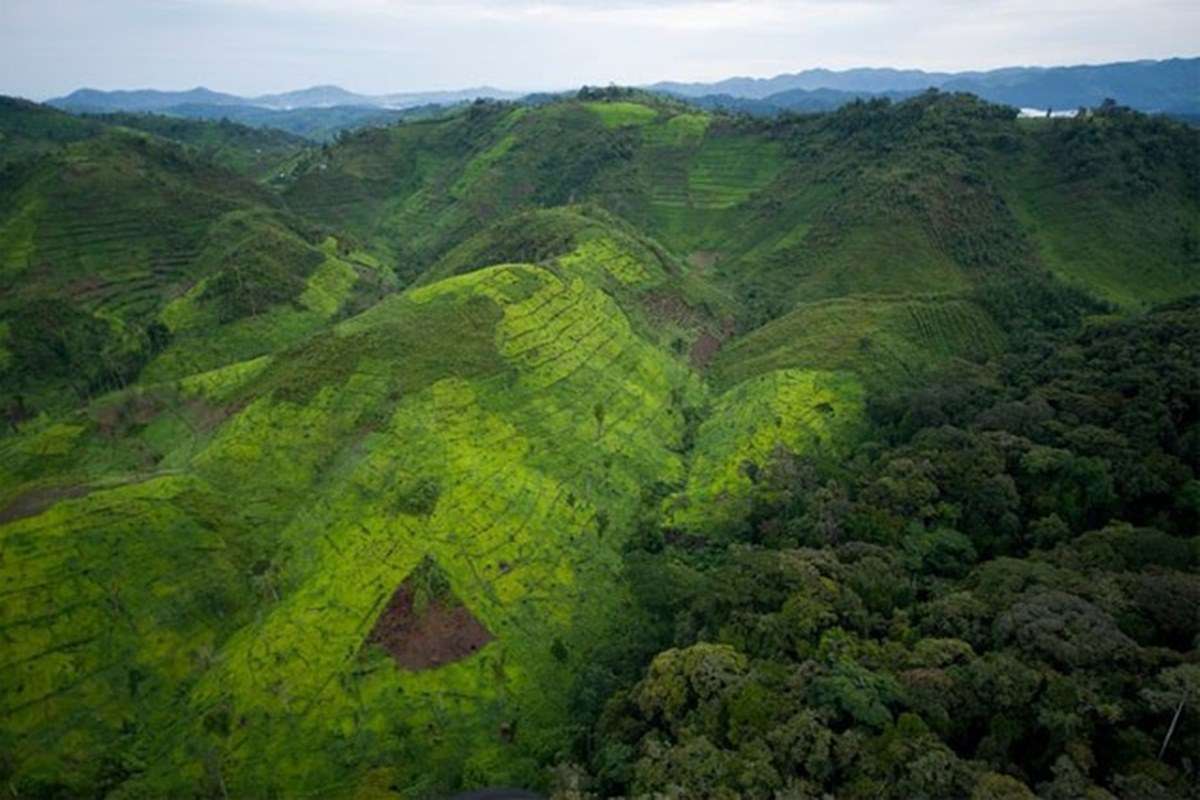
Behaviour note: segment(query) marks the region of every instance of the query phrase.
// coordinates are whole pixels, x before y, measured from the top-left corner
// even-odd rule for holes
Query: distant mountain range
[[[783,110],[828,110],[857,98],[883,95],[900,98],[931,88],[971,93],[990,101],[1020,107],[1068,109],[1082,106],[1095,107],[1108,98],[1141,111],[1180,114],[1200,113],[1200,58],[1178,58],[1161,61],[1141,61],[1088,66],[1052,67],[1012,67],[983,72],[948,73],[866,68],[836,72],[819,68],[765,79],[737,77],[711,83],[661,82],[646,88],[695,100],[708,107],[728,107],[753,113]]]
[[[203,87],[177,92],[153,90],[111,91],[80,89],[66,96],[47,100],[47,105],[78,114],[148,113],[196,119],[226,119],[257,127],[278,129],[316,141],[331,141],[341,130],[389,124],[398,120],[426,115],[438,109],[479,98],[514,99],[522,95],[489,87],[480,87],[461,90],[364,95],[326,84],[286,93],[247,97],[218,92]]]
[[[711,83],[660,82],[643,88],[687,99],[701,107],[770,116],[787,111],[814,112],[833,110],[856,99],[880,97],[901,100],[929,89],[971,93],[990,101],[1023,108],[1066,110],[1100,105],[1107,97],[1135,109],[1192,118],[1200,117],[1200,58],[1177,58],[1160,61],[1140,61],[1089,66],[1048,67],[1012,67],[982,72],[930,72],[881,68],[863,68],[840,71],[817,69],[767,78],[735,77]],[[526,100],[532,103],[558,95],[525,95],[488,86],[458,90],[364,95],[328,84],[285,93],[246,97],[214,91],[203,87],[177,92],[153,90],[105,91],[84,88],[46,104],[75,113],[149,112],[196,118],[227,118],[257,126],[278,128],[316,140],[327,140],[343,129],[391,122],[403,116],[481,98]]]
[[[132,112],[161,112],[184,106],[195,107],[247,107],[281,111],[305,108],[357,107],[396,110],[431,104],[451,104],[478,98],[515,99],[522,94],[489,87],[479,87],[460,90],[399,93],[383,95],[363,95],[335,86],[326,85],[278,94],[246,97],[213,91],[203,87],[176,92],[154,90],[106,91],[84,88],[65,96],[48,100],[47,104],[67,111],[94,113],[125,111]]]

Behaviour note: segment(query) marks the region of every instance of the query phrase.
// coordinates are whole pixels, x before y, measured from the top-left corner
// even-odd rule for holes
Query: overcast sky
[[[635,84],[664,80],[712,80],[735,75],[769,76],[814,67],[894,66],[942,70],[978,69],[1017,64],[1055,65],[1194,55],[1200,50],[1200,0],[657,0],[148,0],[0,0],[0,93],[43,99],[82,87],[183,89],[199,85],[240,94],[266,93],[329,83],[368,93],[490,85],[520,90],[610,83]]]

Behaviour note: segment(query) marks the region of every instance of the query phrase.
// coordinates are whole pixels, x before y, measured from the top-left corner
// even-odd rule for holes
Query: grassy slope
[[[131,388],[104,396],[72,414],[43,415],[0,442],[0,566],[6,599],[0,611],[10,683],[0,684],[0,740],[23,787],[69,780],[68,793],[97,785],[163,795],[185,786],[231,795],[435,792],[453,783],[529,783],[567,737],[569,680],[631,608],[622,588],[619,553],[653,484],[667,485],[663,522],[696,533],[736,520],[760,489],[757,477],[780,449],[840,459],[857,438],[865,397],[944,366],[981,360],[1004,346],[1003,323],[980,298],[992,289],[1032,279],[1046,267],[1121,300],[1195,291],[1188,236],[1198,217],[1187,172],[1146,162],[1125,189],[1057,164],[1063,133],[1028,128],[963,98],[924,98],[901,107],[855,106],[831,116],[771,123],[738,122],[639,99],[560,103],[534,109],[484,103],[443,119],[359,133],[301,163],[282,195],[290,210],[346,233],[324,239],[254,194],[202,216],[183,278],[151,287],[141,318],[161,321],[174,336]],[[433,557],[458,597],[497,638],[472,657],[429,672],[406,672],[362,642],[392,592],[426,557]],[[78,179],[80,196],[127,185],[117,198],[156,197],[133,180],[136,151],[124,134],[71,147],[5,201],[0,232],[11,267],[25,282],[32,248],[56,225],[49,187]],[[1067,200],[1083,185],[1092,207],[1123,221],[1106,232],[1116,252],[1131,254],[1138,202],[1171,212],[1146,226],[1152,252],[1126,273],[1083,248],[1084,232]],[[83,236],[42,279],[49,294],[70,286],[72,264],[107,277],[122,275],[99,244]],[[695,347],[725,338],[742,328],[702,373]],[[105,154],[93,171],[74,169],[74,153]],[[399,282],[417,280],[409,291],[374,302]],[[1160,139],[1190,142],[1174,128]],[[144,235],[129,227],[122,248]]]
[[[571,672],[548,645],[560,639],[568,660],[585,659],[622,603],[618,554],[645,482],[681,476],[682,401],[700,387],[684,366],[636,335],[612,299],[583,280],[532,266],[486,269],[397,296],[300,347],[261,363],[159,389],[172,415],[196,414],[195,407],[241,411],[210,433],[195,433],[195,422],[168,431],[167,411],[147,410],[130,438],[164,449],[156,464],[120,478],[100,454],[101,426],[88,419],[34,430],[5,444],[10,453],[55,452],[74,482],[90,451],[94,459],[92,493],[3,527],[5,585],[13,599],[3,607],[15,684],[6,684],[2,704],[8,736],[35,735],[17,752],[23,779],[59,777],[79,758],[99,769],[124,746],[146,754],[151,792],[211,780],[213,762],[229,790],[242,796],[274,788],[350,789],[366,765],[392,765],[404,786],[486,775],[529,781],[533,757],[549,757],[562,741],[563,698]],[[426,554],[436,558],[457,594],[498,638],[478,655],[432,673],[398,672],[383,653],[359,652],[374,611]],[[437,486],[436,504],[414,513],[405,496],[424,481]],[[182,560],[211,550],[203,570],[184,570]],[[77,787],[92,785],[98,773],[73,767]],[[503,723],[519,731],[513,747],[498,733]],[[145,736],[116,737],[125,720]]]
[[[85,119],[25,100],[0,95],[0,170],[24,160],[52,152],[65,144],[91,138],[100,134],[104,126]]]
[[[153,370],[155,378],[206,369],[264,353],[323,326],[343,305],[360,306],[395,282],[388,269],[346,246],[322,245],[316,230],[287,214],[273,195],[247,180],[213,164],[213,156],[126,128],[105,127],[89,138],[60,144],[57,126],[84,122],[51,110],[31,115],[52,133],[38,139],[48,149],[39,159],[27,159],[5,174],[0,202],[0,375],[5,403],[20,393],[30,411],[61,407],[134,378],[141,366],[168,347],[159,360],[184,360],[184,367]],[[32,114],[23,108],[21,118],[0,117],[27,132],[40,130],[26,119]],[[229,132],[216,124],[208,126],[223,136]]]
[[[227,121],[193,120],[154,114],[123,114],[101,115],[95,118],[104,123],[147,132],[195,148],[200,159],[260,180],[276,178],[312,144],[305,139],[280,130],[252,127]]]
[[[1200,158],[1194,132],[1165,120],[1119,115],[1114,118],[1096,117],[1086,123],[1071,121],[1038,122],[1029,126],[1029,138],[1038,145],[1012,164],[1007,194],[1046,265],[1066,280],[1127,308],[1138,308],[1200,291]]]
[[[934,296],[855,297],[809,303],[746,335],[721,352],[713,366],[712,381],[719,386],[732,386],[751,376],[782,368],[850,369],[876,388],[884,388],[927,374],[930,369],[958,359],[979,362],[1003,350],[1004,336],[994,321],[975,304],[964,300]]]

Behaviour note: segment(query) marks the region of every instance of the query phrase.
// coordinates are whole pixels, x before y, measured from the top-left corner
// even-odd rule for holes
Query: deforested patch
[[[60,500],[84,497],[91,491],[88,486],[41,487],[32,489],[19,495],[0,510],[0,525],[40,514]]]
[[[400,668],[412,671],[432,669],[464,659],[478,651],[495,637],[454,594],[443,572],[432,559],[426,558],[396,589],[364,643],[379,646],[389,654]]]

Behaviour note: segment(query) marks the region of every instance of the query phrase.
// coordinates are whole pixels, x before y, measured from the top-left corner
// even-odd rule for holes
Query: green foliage
[[[101,125],[33,102],[17,98],[0,96],[0,176],[9,170],[13,170],[20,162],[53,152],[65,144],[85,140],[99,135],[103,129]],[[0,188],[5,185],[5,179],[0,177]]]
[[[977,386],[963,387],[963,377],[871,402],[876,443],[849,464],[776,469],[768,479],[776,489],[745,514],[759,543],[704,556],[676,546],[658,559],[693,565],[693,583],[666,611],[677,620],[673,642],[629,689],[616,691],[584,751],[598,796],[674,791],[703,796],[771,797],[790,790],[803,796],[1031,798],[1038,797],[1187,796],[1196,774],[1189,753],[1196,740],[1194,660],[1200,632],[1195,520],[1181,515],[1175,497],[1192,484],[1198,376],[1196,302],[1188,300],[1137,318],[1095,324],[1072,335],[1040,340],[1040,348],[993,362]],[[689,688],[681,654],[695,651],[698,661],[732,665],[702,698]],[[708,529],[722,532],[727,524],[709,505]],[[1115,521],[1123,519],[1162,526],[1162,531]]]
[[[198,261],[210,263],[219,271],[207,277],[204,288],[197,299],[197,303],[213,305],[218,323],[228,323],[241,318],[262,313],[272,306],[297,301],[306,286],[305,279],[325,260],[323,254],[286,229],[256,225],[254,220],[235,217],[223,219]]]
[[[200,159],[260,180],[274,177],[308,147],[309,143],[299,137],[277,129],[251,127],[224,119],[217,121],[172,117],[155,114],[118,113],[86,117],[103,123],[142,131],[195,148]]]
[[[0,778],[18,796],[442,796],[459,788],[502,783],[548,788],[547,766],[570,759],[573,790],[603,796],[929,798],[1184,797],[1195,783],[1200,497],[1200,332],[1194,298],[1131,316],[1143,304],[1195,293],[1195,132],[1112,109],[1072,124],[1020,125],[1009,110],[956,94],[854,104],[834,114],[754,120],[709,114],[635,90],[607,87],[537,105],[479,102],[441,116],[350,133],[321,149],[235,125],[141,117],[75,119],[18,103],[0,103],[0,400],[9,424],[0,442],[0,667]],[[368,636],[380,625],[419,651],[396,654]]]

